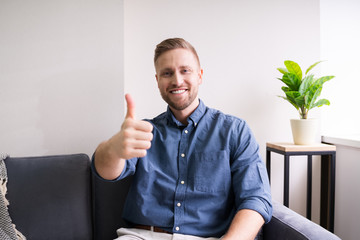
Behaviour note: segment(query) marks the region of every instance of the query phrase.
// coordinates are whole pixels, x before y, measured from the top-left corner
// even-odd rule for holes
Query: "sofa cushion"
[[[127,194],[131,184],[132,180],[132,176],[126,178],[116,182],[111,182],[101,179],[97,176],[93,174],[93,183],[94,215],[95,233],[94,231],[95,240],[113,239],[117,237],[116,230],[122,227],[127,227],[128,225],[122,218],[122,213]]]
[[[24,234],[29,239],[43,240],[54,239],[65,240],[75,239],[79,240],[84,239],[88,240],[93,238],[92,233],[91,194],[91,185],[90,162],[89,157],[84,154],[78,154],[74,155],[68,155],[37,157],[9,158],[5,160],[8,173],[8,191],[7,198],[10,202],[9,211],[11,217],[18,230]]]

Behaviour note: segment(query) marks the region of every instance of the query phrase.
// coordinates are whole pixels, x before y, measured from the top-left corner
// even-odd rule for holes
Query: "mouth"
[[[173,94],[181,94],[187,91],[187,89],[173,89],[175,90],[170,90],[170,93]]]

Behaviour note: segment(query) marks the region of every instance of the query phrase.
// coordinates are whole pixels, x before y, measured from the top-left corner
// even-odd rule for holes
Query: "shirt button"
[[[181,230],[180,229],[178,226],[174,229],[177,231]]]
[[[182,152],[181,157],[183,157],[184,159],[185,155],[184,152],[183,154]]]
[[[184,134],[188,134],[188,130],[183,131],[186,133]]]
[[[180,202],[176,204],[178,205],[176,206],[181,207],[181,203]]]
[[[183,181],[181,181],[182,186],[184,184],[186,183]]]

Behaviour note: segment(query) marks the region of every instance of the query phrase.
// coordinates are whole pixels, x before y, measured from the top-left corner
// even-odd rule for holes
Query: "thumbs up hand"
[[[133,99],[131,95],[130,94],[126,94],[125,97],[127,104],[127,113],[125,118],[130,118],[135,119],[135,104]]]
[[[152,132],[153,128],[152,124],[148,122],[135,119],[135,103],[133,99],[130,94],[126,94],[125,96],[127,104],[127,113],[124,121],[119,132],[110,139],[109,142],[114,153],[116,153],[117,157],[123,159],[128,159],[136,157],[142,157],[146,156],[147,150],[150,149],[153,136]]]

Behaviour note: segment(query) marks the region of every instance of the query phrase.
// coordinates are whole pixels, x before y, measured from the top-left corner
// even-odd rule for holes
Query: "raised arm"
[[[135,104],[133,99],[130,94],[126,94],[125,96],[127,104],[127,114],[119,132],[108,140],[101,143],[96,150],[95,155],[95,168],[99,175],[105,179],[110,180],[116,179],[120,175],[124,168],[126,159],[130,159],[136,157],[144,157],[151,146],[151,141],[153,137],[152,131],[153,127],[151,123],[135,119]]]

